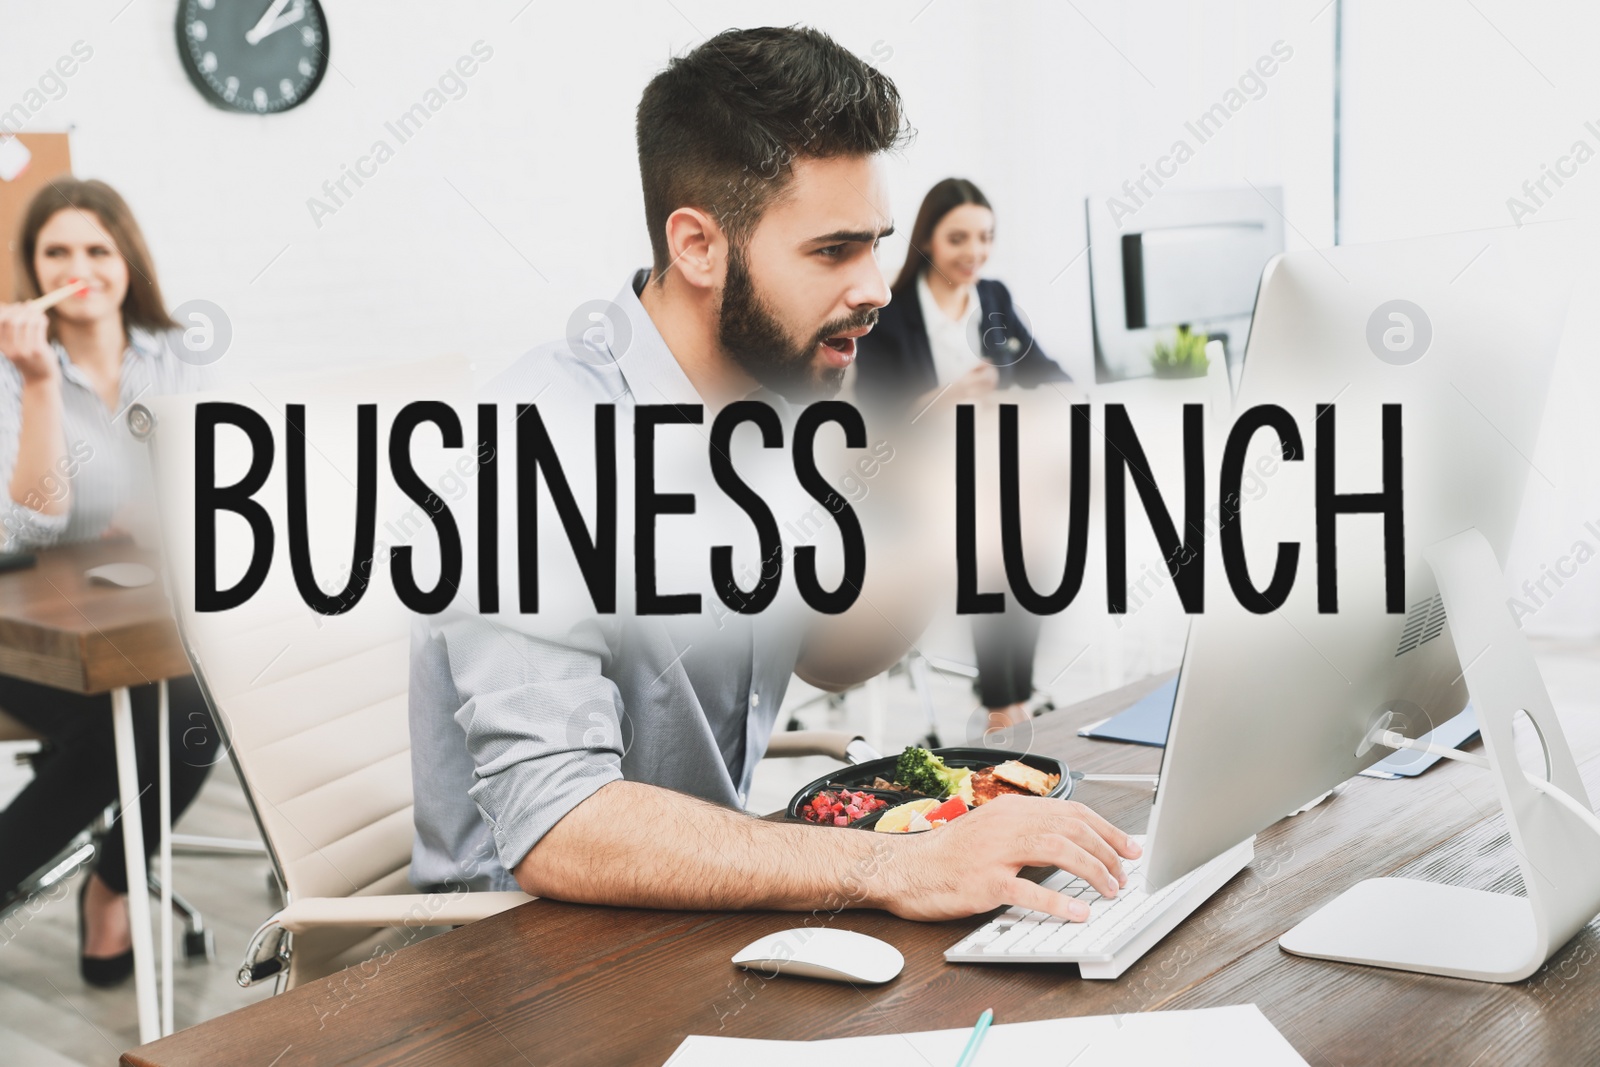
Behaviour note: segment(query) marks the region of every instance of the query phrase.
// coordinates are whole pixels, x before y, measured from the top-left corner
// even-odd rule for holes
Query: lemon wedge
[[[874,826],[875,832],[890,833],[903,833],[911,831],[914,817],[921,817],[921,825],[918,829],[931,829],[925,817],[926,813],[938,807],[941,801],[930,798],[926,798],[905,803],[890,809],[882,815]]]

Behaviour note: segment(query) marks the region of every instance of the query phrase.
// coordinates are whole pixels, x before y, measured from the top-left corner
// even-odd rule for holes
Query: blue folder
[[[1175,677],[1119,713],[1080,729],[1079,736],[1097,739],[1119,741],[1164,748],[1176,696],[1177,681]]]
[[[1176,698],[1177,682],[1174,678],[1151,692],[1120,713],[1082,728],[1078,732],[1080,736],[1094,739],[1119,741],[1155,747],[1164,747]],[[1402,749],[1362,772],[1366,776],[1386,779],[1417,776],[1436,763],[1441,757]],[[1470,704],[1463,711],[1421,739],[1432,743],[1456,748],[1477,737],[1479,732],[1475,711]]]

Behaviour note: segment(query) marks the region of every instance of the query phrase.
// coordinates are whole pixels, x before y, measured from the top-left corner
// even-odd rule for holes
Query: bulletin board
[[[5,245],[0,260],[0,303],[8,303],[18,299],[19,272],[18,248],[22,218],[27,206],[37,192],[52,180],[71,173],[69,134],[62,133],[22,133],[11,136],[0,136],[0,240]]]

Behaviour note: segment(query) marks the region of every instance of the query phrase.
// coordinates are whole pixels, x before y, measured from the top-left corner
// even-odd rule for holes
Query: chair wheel
[[[215,959],[215,947],[213,933],[209,928],[197,931],[185,931],[183,938],[183,955],[186,960],[204,960],[209,961]]]

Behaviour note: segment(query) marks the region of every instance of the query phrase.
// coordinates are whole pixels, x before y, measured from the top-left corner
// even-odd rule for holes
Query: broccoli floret
[[[922,748],[913,746],[905,749],[897,759],[895,780],[907,788],[931,797],[943,798],[956,790],[962,776],[959,770],[948,767],[941,758]]]

